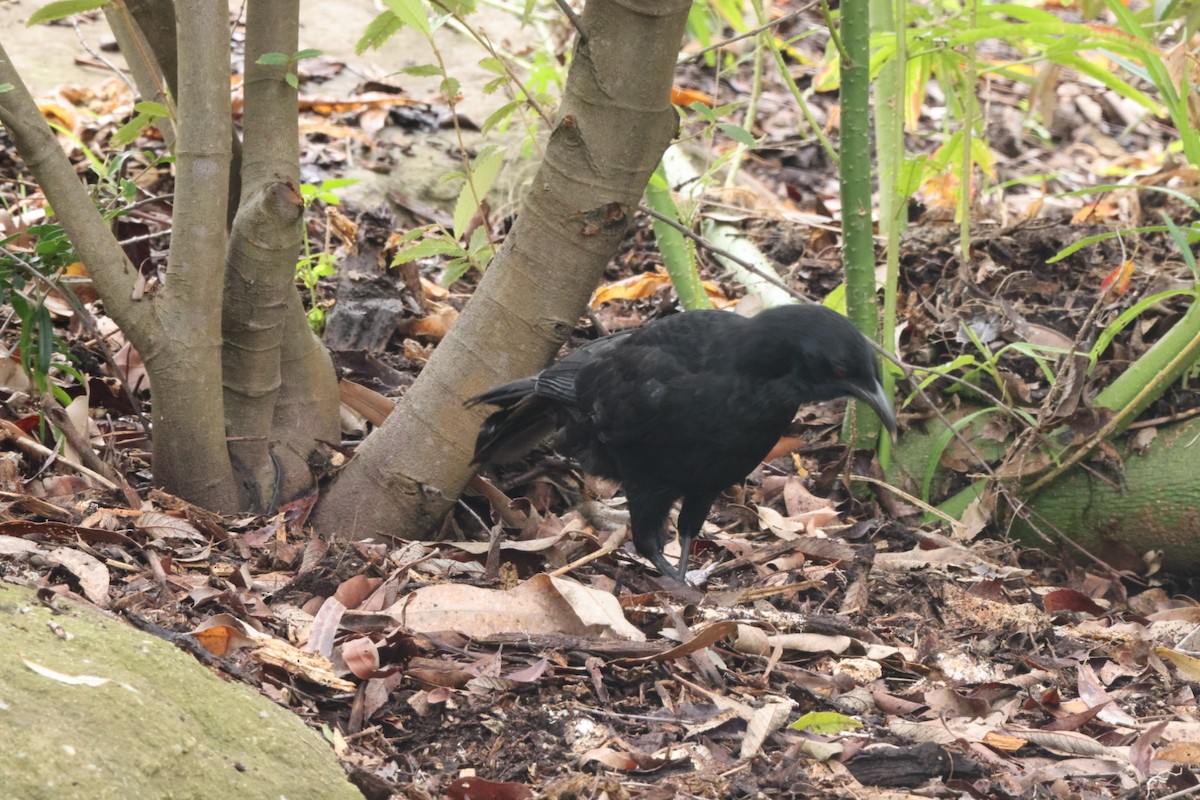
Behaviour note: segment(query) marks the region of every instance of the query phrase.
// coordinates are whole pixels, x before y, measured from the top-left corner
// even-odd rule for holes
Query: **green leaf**
[[[491,243],[488,239],[489,232],[486,227],[481,225],[475,228],[472,234],[467,248],[469,256],[476,261],[486,260],[490,258],[490,253]]]
[[[485,70],[501,76],[507,76],[508,72],[503,63],[497,58],[488,56],[478,61],[478,65]]]
[[[5,93],[13,91],[16,87],[10,83],[0,83],[0,93]]]
[[[287,84],[292,88],[298,90],[298,79],[295,73],[289,71],[284,75],[284,79]]]
[[[507,120],[520,105],[520,101],[512,101],[502,106],[486,118],[481,126],[481,133],[486,133],[495,126]]]
[[[757,146],[757,142],[751,133],[742,127],[731,123],[719,123],[716,127],[738,143],[748,148],[752,149]]]
[[[458,243],[447,238],[426,238],[417,244],[399,251],[393,259],[391,266],[398,266],[422,258],[440,255],[454,255],[458,257],[465,257],[465,251]]]
[[[460,258],[448,262],[440,283],[444,286],[448,287],[461,278],[470,269],[471,265],[470,261],[465,258]]]
[[[304,59],[314,58],[322,55],[323,51],[313,48],[306,48],[298,51],[292,56],[292,60],[297,61]]]
[[[467,226],[479,208],[481,203],[494,184],[504,160],[504,152],[493,146],[489,146],[480,152],[473,163],[469,178],[462,188],[457,199],[453,219],[453,231],[456,238],[461,238]]]
[[[155,117],[163,117],[168,116],[170,112],[166,105],[152,101],[141,101],[134,104],[134,110],[139,113]]]
[[[429,19],[423,6],[419,0],[384,0],[385,5],[404,23],[414,28],[427,37],[431,34]]]
[[[384,11],[371,22],[355,47],[355,54],[360,55],[368,49],[377,49],[403,27],[403,22],[394,14],[390,11]]]
[[[458,96],[462,84],[456,79],[450,76],[446,76],[441,83],[440,89],[444,96],[448,98],[453,98]]]
[[[354,185],[358,183],[360,179],[352,178],[329,178],[322,181],[319,187],[320,191],[325,192]]]
[[[439,4],[452,14],[459,16],[465,16],[473,12],[476,6],[475,0],[440,0]]]
[[[709,123],[715,123],[717,118],[715,110],[701,102],[695,101],[688,106],[688,108]]]
[[[942,431],[936,439],[926,462],[921,487],[921,499],[928,503],[933,480],[938,466],[945,451],[957,432],[961,431],[982,415],[1000,412],[999,407],[986,407],[973,412],[953,422],[951,426]],[[970,333],[969,327],[964,326],[965,330]],[[969,440],[974,438],[967,434]]]
[[[426,77],[441,76],[444,74],[442,68],[434,64],[423,64],[402,68],[401,72],[405,74],[421,77]]]
[[[38,355],[37,364],[38,373],[45,375],[49,372],[55,347],[53,322],[49,310],[42,304],[37,310]]]
[[[863,723],[852,717],[834,712],[811,712],[802,716],[790,725],[789,727],[795,730],[827,735],[835,734],[863,727]]]
[[[927,154],[921,154],[914,158],[904,158],[896,183],[896,190],[903,197],[912,197],[920,187],[923,180],[929,159]]]
[[[272,52],[264,54],[257,59],[255,63],[262,65],[270,65],[275,66],[288,64],[291,60],[286,54],[279,52]]]
[[[407,244],[436,229],[436,225],[431,224],[412,229],[404,233],[400,239],[400,244]]]
[[[486,95],[492,94],[510,82],[506,75],[505,77],[498,77],[488,82],[483,85],[481,91]]]
[[[110,144],[114,147],[124,147],[136,140],[140,133],[153,123],[153,118],[145,114],[137,114],[115,132],[110,139]]]
[[[821,304],[843,315],[847,314],[846,287],[845,282],[840,283],[823,299]]]
[[[81,13],[105,7],[109,4],[110,0],[59,0],[55,2],[51,2],[34,12],[27,21],[27,28],[34,25],[58,20],[74,14]]]

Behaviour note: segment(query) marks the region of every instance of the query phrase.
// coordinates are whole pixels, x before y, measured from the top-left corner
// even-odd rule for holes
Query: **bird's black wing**
[[[492,405],[500,407],[484,421],[477,436],[473,463],[479,464],[512,462],[522,457],[575,416],[576,400],[575,382],[580,371],[602,360],[633,331],[623,332],[588,343],[536,375],[510,382],[471,398],[466,405]]]
[[[684,494],[699,490],[718,491],[743,478],[772,447],[797,410],[793,394],[783,383],[741,373],[738,361],[738,339],[743,321],[725,313],[717,317],[691,311],[669,326],[661,322],[613,350],[608,357],[585,366],[575,377],[576,418],[566,426],[562,448],[580,459],[588,471]]]

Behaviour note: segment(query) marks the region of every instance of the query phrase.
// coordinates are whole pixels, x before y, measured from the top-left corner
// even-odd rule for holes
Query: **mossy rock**
[[[39,602],[31,590],[0,581],[0,740],[6,742],[0,764],[0,796],[25,800],[57,800],[61,798],[187,800],[218,797],[361,800],[362,795],[350,784],[327,742],[293,714],[244,685],[226,681],[171,644],[104,615],[59,600],[58,613]],[[107,679],[97,686],[66,680],[83,677]]]

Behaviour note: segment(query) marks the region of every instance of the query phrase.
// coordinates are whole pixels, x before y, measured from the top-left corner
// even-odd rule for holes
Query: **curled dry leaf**
[[[748,721],[746,733],[742,740],[740,758],[749,759],[758,753],[767,736],[781,729],[787,722],[795,705],[790,699],[777,697],[769,699],[755,711],[754,716]]]
[[[105,565],[90,554],[72,548],[58,547],[45,554],[48,559],[70,572],[78,581],[84,596],[93,603],[100,606],[107,606],[110,581],[109,571]]]
[[[205,622],[190,632],[210,653],[219,657],[237,649],[256,646],[266,641],[270,636],[256,629],[229,613],[221,613],[208,618]]]
[[[439,341],[448,333],[458,316],[458,311],[451,305],[442,303],[432,302],[428,314],[420,318],[404,322],[399,326],[402,333],[409,336],[419,336]]]
[[[145,512],[134,520],[134,527],[145,532],[154,538],[175,539],[182,539],[197,542],[205,541],[205,537],[187,520],[159,512]]]
[[[420,632],[455,631],[473,638],[482,638],[502,633],[559,634],[644,641],[645,635],[625,619],[618,601],[609,593],[590,589],[568,579],[551,577],[542,573],[510,590],[495,590],[454,583],[440,584],[424,587],[397,601],[386,612],[411,631]]]
[[[777,648],[802,652],[839,654],[845,652],[855,643],[850,636],[807,633],[769,635],[759,629],[749,625],[739,624],[736,638],[733,644],[735,651],[758,655],[768,655]]]

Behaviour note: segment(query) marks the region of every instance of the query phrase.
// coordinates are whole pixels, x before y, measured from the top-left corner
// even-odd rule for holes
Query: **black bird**
[[[665,574],[685,580],[690,547],[718,494],[750,473],[782,436],[801,404],[851,396],[867,402],[894,436],[896,421],[881,385],[879,363],[866,337],[846,318],[822,305],[791,305],[768,309],[751,318],[710,310],[685,312],[586,344],[536,375],[508,383],[472,398],[467,405],[486,404],[500,407],[484,421],[476,441],[474,464],[503,463],[518,459],[556,430],[562,430],[555,448],[577,459],[588,473],[621,481],[627,498],[635,548]],[[681,555],[677,569],[664,558],[665,524],[673,503],[683,498],[678,521]]]

